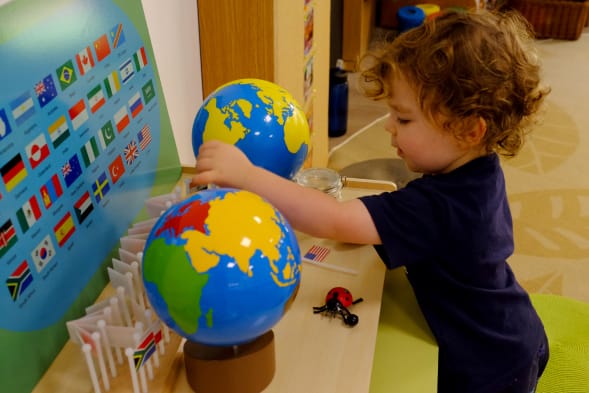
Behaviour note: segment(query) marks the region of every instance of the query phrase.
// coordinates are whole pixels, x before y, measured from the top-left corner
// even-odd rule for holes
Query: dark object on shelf
[[[477,8],[477,0],[439,0],[428,2],[430,1],[416,0],[379,0],[380,5],[378,7],[376,18],[377,26],[387,29],[398,29],[397,11],[404,6],[410,5],[429,4],[429,3],[436,4],[442,10],[450,8],[467,10]]]
[[[348,88],[347,73],[339,68],[330,68],[329,89],[328,120],[328,133],[329,137],[338,137],[344,135],[347,129],[348,105],[348,98],[349,92]]]
[[[568,40],[577,40],[584,28],[589,18],[589,1],[551,0],[509,0],[508,7],[519,12],[529,21],[533,28],[537,38],[550,38]]]
[[[400,8],[397,12],[397,17],[399,29],[399,32],[404,32],[413,28],[421,25],[425,20],[426,16],[424,11],[420,8],[412,5],[408,5]]]

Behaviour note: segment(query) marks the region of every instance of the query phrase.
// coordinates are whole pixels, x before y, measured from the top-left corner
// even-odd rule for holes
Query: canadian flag
[[[94,67],[94,61],[90,47],[86,47],[85,49],[80,52],[76,56],[76,61],[81,75],[84,75],[90,70]]]

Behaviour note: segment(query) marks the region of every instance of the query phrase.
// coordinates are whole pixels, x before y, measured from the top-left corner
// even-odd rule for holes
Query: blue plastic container
[[[338,137],[344,135],[347,130],[348,104],[349,96],[349,91],[347,77],[347,73],[337,68],[332,68],[330,71],[329,94],[328,113],[328,131],[329,137]]]
[[[397,13],[398,24],[400,33],[421,25],[424,21],[426,16],[424,10],[416,6],[409,5],[411,6],[404,6],[399,9]]]

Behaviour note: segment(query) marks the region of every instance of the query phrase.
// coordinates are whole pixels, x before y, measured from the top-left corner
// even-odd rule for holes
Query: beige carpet
[[[542,122],[538,125],[520,155],[513,159],[503,161],[514,220],[516,251],[510,262],[520,282],[529,292],[563,295],[589,303],[589,199],[589,28],[578,41],[538,40],[539,54],[543,62],[545,81],[553,87]],[[390,144],[388,135],[383,131],[384,116],[380,113],[361,128],[349,131],[345,138],[332,145],[328,166],[342,172],[355,168],[366,171],[365,177],[382,178],[395,181],[396,174],[387,163],[398,162]],[[374,103],[381,108],[383,103]]]

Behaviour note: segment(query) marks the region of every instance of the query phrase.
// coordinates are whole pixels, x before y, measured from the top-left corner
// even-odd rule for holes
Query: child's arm
[[[356,199],[340,203],[333,197],[316,190],[303,187],[294,182],[281,177],[251,163],[244,153],[232,145],[217,141],[210,141],[201,146],[197,160],[196,168],[198,173],[192,178],[192,183],[197,185],[210,184],[247,190],[261,196],[270,202],[283,214],[294,228],[313,236],[345,242],[363,244],[380,244],[380,239],[370,215],[362,202]]]

